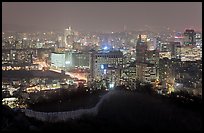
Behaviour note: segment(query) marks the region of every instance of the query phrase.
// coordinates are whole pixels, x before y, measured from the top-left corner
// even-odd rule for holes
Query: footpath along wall
[[[59,112],[41,112],[35,111],[28,109],[23,109],[20,111],[24,112],[27,117],[35,118],[35,119],[46,122],[53,122],[51,123],[66,121],[70,119],[77,119],[81,117],[83,115],[87,115],[85,114],[92,115],[97,115],[98,111],[98,110],[100,106],[103,102],[103,101],[108,99],[113,93],[115,93],[114,89],[113,91],[109,91],[108,93],[104,95],[96,105],[95,107],[88,109],[81,109],[73,111]]]

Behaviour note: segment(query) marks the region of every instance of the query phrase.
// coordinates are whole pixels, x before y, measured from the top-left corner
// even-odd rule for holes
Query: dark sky
[[[94,2],[75,2],[77,3],[69,2],[49,2],[51,3],[45,2],[16,2],[8,3],[4,2],[2,5],[2,17],[3,31],[9,30],[22,31],[53,30],[62,30],[66,27],[71,26],[76,30],[81,31],[122,31],[125,24],[128,30],[136,30],[146,28],[150,26],[152,30],[158,29],[158,27],[169,27],[176,30],[184,31],[185,28],[191,27],[201,31],[202,27],[202,3],[200,2],[189,3],[185,2],[179,2],[171,3],[167,2],[163,3],[159,2],[147,2],[143,3],[135,2],[126,2],[128,3],[120,2],[116,3],[102,2],[92,3]]]

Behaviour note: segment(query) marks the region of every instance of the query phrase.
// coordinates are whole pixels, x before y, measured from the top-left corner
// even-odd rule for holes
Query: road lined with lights
[[[87,76],[86,78],[87,73],[75,73],[69,72],[65,72],[65,75],[69,75],[71,78],[75,78],[85,80],[87,81]],[[56,72],[61,73],[61,70],[58,70],[50,68],[49,70],[52,71]]]
[[[65,75],[68,75],[72,77],[70,78],[75,78],[85,80],[87,81],[87,73],[81,73],[69,72],[65,72]],[[47,68],[49,66],[46,62],[37,60],[33,62],[36,64],[39,64],[39,69],[41,69],[42,71],[43,67]],[[61,73],[61,70],[57,69],[50,68],[49,70],[52,71],[59,73]]]

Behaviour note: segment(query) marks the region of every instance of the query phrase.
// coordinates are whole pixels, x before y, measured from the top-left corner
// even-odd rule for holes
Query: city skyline
[[[95,3],[76,3],[72,2],[38,3],[14,2],[12,3],[3,3],[2,8],[3,13],[2,22],[2,114],[2,131],[98,131],[135,131],[177,131],[181,132],[192,131],[202,132],[201,106],[202,102],[202,25],[201,15],[202,3],[161,3],[163,2],[133,3],[129,2],[123,3],[109,3],[105,2]]]
[[[30,32],[43,31],[62,31],[65,27],[71,26],[78,31],[83,32],[115,32],[127,30],[142,30],[146,29],[154,31],[160,31],[163,27],[163,29],[169,27],[171,30],[184,31],[185,28],[192,28],[198,31],[202,31],[202,4],[198,2],[197,3],[187,2],[153,2],[155,3],[150,2],[146,3],[142,2],[129,2],[125,3],[115,2],[116,3],[110,2],[82,2],[78,3],[74,2],[62,2],[58,3],[44,2],[23,2],[19,3],[13,2],[12,3],[4,2],[2,5],[2,30],[5,31]]]

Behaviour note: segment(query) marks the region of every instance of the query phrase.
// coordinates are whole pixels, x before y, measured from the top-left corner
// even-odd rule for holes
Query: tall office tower
[[[86,52],[72,52],[72,61],[73,65],[72,63],[73,67],[77,68],[75,67],[84,68],[89,68],[90,66],[89,62],[90,58],[90,53]]]
[[[158,63],[159,59],[159,52],[156,50],[150,50],[152,51],[147,51],[146,55],[145,62],[155,64],[156,65]]]
[[[69,28],[65,29],[64,34],[64,47],[69,48],[67,47],[71,47],[72,43],[73,38],[72,40],[73,36],[72,38],[73,35],[73,32],[70,26]]]
[[[186,29],[186,31],[184,33],[184,45],[187,46],[195,46],[196,44],[196,39],[195,41],[196,33],[193,29]]]
[[[171,89],[169,87],[169,85],[172,85],[174,81],[174,76],[175,78],[174,73],[172,67],[172,60],[165,58],[164,59],[160,59],[159,62],[159,80],[162,84],[163,88],[168,88],[166,89],[168,90],[164,89],[164,90],[169,92],[170,90],[167,89]]]
[[[96,80],[108,80],[109,83],[111,83],[111,85],[119,85],[121,76],[121,71],[123,63],[123,53],[120,51],[99,51],[97,52],[92,52],[90,61],[91,79]]]
[[[156,50],[148,50],[147,40],[147,36],[145,35],[139,35],[136,47],[136,78],[141,81],[145,82],[149,82],[150,83],[156,79],[156,57],[158,57],[156,53]]]
[[[65,62],[66,64],[65,57],[65,53],[61,52],[63,53],[59,53],[53,52],[51,54],[51,66],[62,68],[65,68]]]
[[[22,48],[30,48],[30,42],[28,38],[23,38],[22,41]]]
[[[174,37],[174,42],[179,42],[181,46],[182,44],[183,46],[183,40],[184,42],[183,38],[184,40],[183,34],[181,32],[177,32]]]
[[[146,35],[141,35],[141,33],[138,37],[137,43],[136,46],[136,60],[139,62],[145,62],[146,59],[147,47]]]
[[[157,38],[150,38],[147,40],[147,44],[148,48],[147,48],[149,51],[156,50],[157,44]]]
[[[171,58],[177,58],[177,48],[182,45],[179,43],[181,42],[170,42],[170,48]]]
[[[200,48],[202,48],[202,34],[200,32],[196,32],[195,40],[196,42],[196,46]]]
[[[59,48],[63,47],[63,40],[62,36],[58,36],[58,43],[59,43],[58,47],[61,47]]]
[[[181,59],[181,47],[182,49],[181,45],[177,45],[175,48],[175,58],[177,59]]]
[[[156,39],[156,49],[157,51],[161,51],[161,39],[162,38],[158,37]]]

